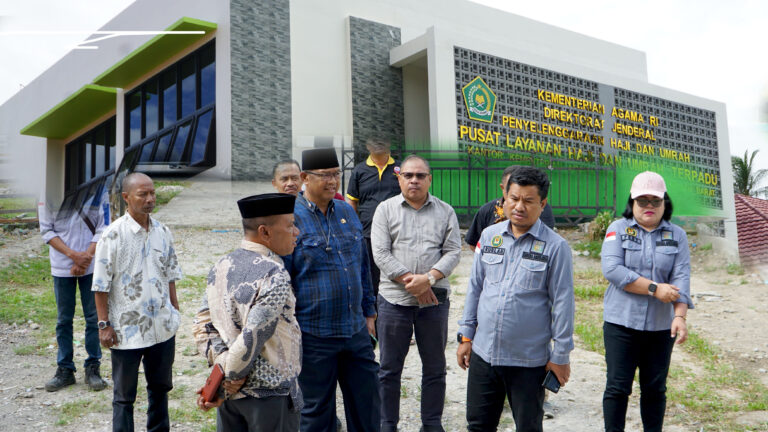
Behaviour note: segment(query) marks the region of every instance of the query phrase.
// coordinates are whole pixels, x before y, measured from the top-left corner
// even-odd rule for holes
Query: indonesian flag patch
[[[476,245],[475,252],[476,254],[480,254],[481,252],[481,245],[479,240]]]
[[[607,233],[605,238],[604,241],[612,241],[616,240],[616,232],[614,231]]]

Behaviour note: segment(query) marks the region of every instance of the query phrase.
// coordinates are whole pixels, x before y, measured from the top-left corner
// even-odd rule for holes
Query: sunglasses
[[[407,180],[410,180],[415,177],[419,180],[423,180],[427,178],[430,174],[429,173],[425,173],[419,172],[420,173],[405,172],[401,172],[399,175]]]
[[[651,200],[640,198],[636,199],[635,200],[639,207],[644,208],[642,207],[647,207],[649,204],[656,208],[660,207],[663,202],[663,199],[653,199]]]

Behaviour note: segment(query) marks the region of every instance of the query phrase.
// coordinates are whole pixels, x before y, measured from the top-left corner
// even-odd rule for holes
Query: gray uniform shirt
[[[405,306],[418,306],[418,300],[406,290],[404,285],[393,280],[398,277],[409,272],[422,275],[432,269],[439,271],[446,277],[437,281],[434,288],[443,288],[450,292],[450,285],[447,278],[458,264],[460,259],[461,242],[457,217],[452,206],[429,194],[426,202],[418,211],[410,206],[401,194],[380,203],[373,217],[371,233],[373,257],[381,272],[379,292],[389,303]]]
[[[669,283],[679,288],[680,297],[676,302],[686,303],[690,310],[694,308],[690,295],[690,257],[686,233],[683,229],[663,219],[657,228],[649,232],[639,226],[635,220],[622,218],[609,225],[602,247],[601,257],[603,274],[610,283],[604,297],[604,321],[637,330],[654,331],[669,330],[674,316],[673,303],[664,303],[650,295],[630,293],[624,290],[625,286],[643,276],[657,283]]]
[[[551,360],[555,364],[569,364],[569,353],[574,349],[573,336],[575,303],[573,288],[573,271],[571,251],[565,240],[538,220],[528,231],[517,238],[513,236],[509,220],[500,222],[485,229],[482,233],[473,264],[462,318],[459,322],[459,332],[473,341],[472,351],[493,366],[539,367]]]

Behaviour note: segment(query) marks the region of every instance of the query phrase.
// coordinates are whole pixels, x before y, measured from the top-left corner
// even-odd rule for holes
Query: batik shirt
[[[117,334],[118,342],[112,349],[134,349],[148,347],[168,340],[175,335],[180,323],[180,315],[170,302],[169,283],[181,279],[182,274],[173,246],[173,240],[170,230],[158,221],[150,217],[148,231],[143,228],[127,213],[106,228],[96,246],[92,292],[108,292],[109,319]]]
[[[301,365],[301,332],[295,317],[295,298],[288,274],[280,257],[261,244],[243,240],[241,247],[223,258],[212,268],[208,276],[208,283],[201,308],[197,314],[193,330],[199,351],[211,365],[215,363],[221,365],[228,380],[247,379],[237,394],[224,396],[236,399],[248,396],[258,398],[277,396],[291,396],[295,410],[300,410],[303,404],[297,380]]]

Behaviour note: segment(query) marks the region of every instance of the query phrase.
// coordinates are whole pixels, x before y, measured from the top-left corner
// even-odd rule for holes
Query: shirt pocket
[[[639,271],[642,261],[642,245],[629,240],[625,240],[622,244],[622,248],[624,249],[624,266],[629,269],[635,271]]]
[[[300,242],[302,249],[302,254],[305,259],[317,265],[328,261],[329,257],[328,257],[325,249],[327,245],[324,236],[308,234],[301,238]]]
[[[486,253],[481,256],[481,260],[485,271],[485,279],[492,283],[498,283],[503,278],[504,272],[504,256],[496,254]]]
[[[655,270],[663,276],[665,282],[669,280],[669,276],[678,252],[678,248],[673,246],[656,246],[654,254],[654,262]]]
[[[340,235],[338,237],[342,254],[345,259],[351,259],[358,260],[361,254],[361,243],[363,238],[362,231],[358,230],[355,230],[351,232],[345,231]]]
[[[526,259],[522,259],[517,272],[515,284],[520,288],[524,290],[537,290],[546,289],[547,262]]]

